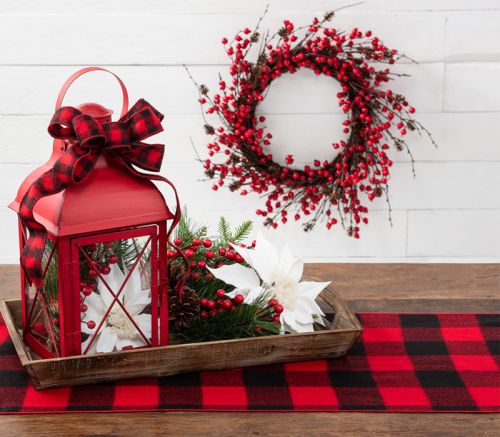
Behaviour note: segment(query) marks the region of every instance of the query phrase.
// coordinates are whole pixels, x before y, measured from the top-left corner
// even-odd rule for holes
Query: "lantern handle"
[[[123,101],[121,113],[120,118],[126,114],[128,110],[128,106],[129,102],[127,89],[121,79],[114,73],[104,68],[100,67],[87,67],[73,73],[66,81],[62,87],[59,93],[56,103],[56,111],[60,108],[65,95],[68,89],[75,80],[82,75],[89,72],[96,71],[102,71],[107,72],[111,74],[116,78],[120,85],[122,92],[123,97]]]

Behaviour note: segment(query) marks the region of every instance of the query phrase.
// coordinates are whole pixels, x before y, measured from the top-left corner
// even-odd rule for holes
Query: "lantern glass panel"
[[[158,342],[159,306],[157,288],[157,258],[156,227],[150,227],[148,235],[139,235],[129,238],[110,239],[109,234],[105,241],[77,244],[79,255],[79,277],[81,308],[81,354],[118,351],[149,346],[156,346]]]
[[[27,321],[25,330],[27,334],[32,336],[37,342],[51,354],[58,355],[60,346],[59,309],[59,289],[58,266],[58,255],[56,245],[51,240],[47,240],[42,261],[42,267],[44,283],[44,289],[43,293],[37,293],[34,286],[25,281],[27,305]],[[41,354],[45,353],[42,349]]]

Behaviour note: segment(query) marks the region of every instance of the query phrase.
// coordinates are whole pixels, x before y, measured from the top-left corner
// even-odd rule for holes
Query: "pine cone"
[[[175,318],[174,325],[177,330],[180,330],[188,326],[190,321],[194,319],[200,313],[200,304],[199,306],[200,299],[194,290],[188,287],[184,287],[183,291],[182,302],[180,302],[177,294],[172,294],[169,298],[169,314]]]
[[[186,267],[183,261],[179,260],[173,260],[171,261],[170,261],[168,266],[169,270],[169,277],[172,281],[177,282],[181,280],[184,276],[186,273]]]

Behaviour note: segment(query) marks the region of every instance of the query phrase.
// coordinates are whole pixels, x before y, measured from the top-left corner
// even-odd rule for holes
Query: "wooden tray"
[[[21,323],[21,304],[19,300],[0,301],[0,309],[21,362],[37,389],[75,385],[82,385],[129,378],[171,375],[181,373],[289,362],[344,356],[360,336],[361,326],[358,320],[339,296],[332,289],[326,288],[320,295],[318,300],[324,309],[334,314],[333,321],[325,328],[310,333],[278,335],[191,344],[177,344],[168,346],[62,358],[40,359],[22,342]]]

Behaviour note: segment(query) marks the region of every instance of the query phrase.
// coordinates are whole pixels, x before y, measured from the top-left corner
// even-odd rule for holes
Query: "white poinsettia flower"
[[[282,328],[289,332],[310,332],[314,330],[313,326],[315,322],[324,324],[322,317],[324,313],[316,302],[317,295],[331,282],[300,281],[303,275],[304,263],[302,258],[294,258],[288,246],[280,252],[259,232],[256,241],[255,249],[244,248],[236,245],[231,245],[251,267],[250,269],[239,264],[223,266],[216,269],[210,269],[214,276],[226,283],[237,287],[234,291],[228,294],[231,298],[238,294],[244,295],[246,303],[251,303],[262,295],[269,294],[276,298],[284,309],[280,317]]]
[[[125,347],[139,347],[146,344],[144,339],[119,304],[115,302],[109,314],[89,349],[87,353],[120,351]],[[147,338],[151,338],[151,314],[140,314],[147,305],[151,303],[150,290],[141,290],[141,280],[139,271],[134,269],[118,298],[122,303],[127,311]],[[90,336],[82,344],[82,353],[85,351],[95,332],[114,298],[104,283],[99,279],[97,289],[100,293],[94,292],[85,299],[87,310],[83,315],[81,326],[81,331]],[[125,275],[117,265],[112,264],[110,273],[105,276],[105,280],[116,295],[125,279]],[[91,321],[96,323],[91,329],[87,324]]]

